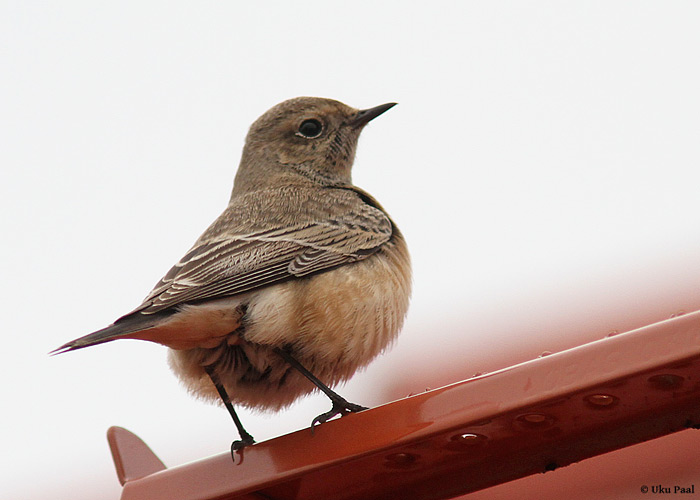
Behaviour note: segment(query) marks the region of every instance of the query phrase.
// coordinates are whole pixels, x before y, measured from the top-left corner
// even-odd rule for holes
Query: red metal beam
[[[151,452],[132,444],[129,451],[120,444],[134,436],[124,430],[110,429],[110,442],[118,469],[125,483],[121,500],[154,499],[189,500],[255,498],[294,499],[378,499],[401,498],[444,499],[464,494],[532,474],[548,471],[568,464],[700,424],[700,312],[695,312],[411,397],[320,425],[313,436],[309,428],[246,448],[234,465],[228,453],[181,466],[158,471],[158,462],[140,455]],[[148,466],[128,466],[138,459]]]

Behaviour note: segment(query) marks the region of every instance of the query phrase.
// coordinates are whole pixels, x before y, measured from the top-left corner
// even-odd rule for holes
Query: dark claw
[[[338,415],[342,416],[369,409],[366,407],[349,402],[341,398],[338,400],[332,400],[332,406],[331,410],[315,417],[311,424],[311,429],[313,434],[315,425],[324,423]]]
[[[254,438],[248,434],[244,436],[243,435],[241,440],[237,440],[232,442],[231,447],[231,454],[235,463],[235,452],[242,450],[242,449],[255,443]]]

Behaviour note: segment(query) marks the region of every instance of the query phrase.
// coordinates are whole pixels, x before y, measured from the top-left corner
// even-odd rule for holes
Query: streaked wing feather
[[[257,271],[242,274],[238,276],[197,287],[171,287],[156,298],[147,312],[156,311],[171,307],[180,303],[197,301],[205,299],[213,299],[245,292],[266,284],[271,284],[286,278],[289,274],[287,270],[288,264],[285,262],[266,268],[263,272]]]
[[[161,280],[136,310],[147,314],[158,312],[183,303],[219,298],[234,295],[276,283],[294,277],[301,277],[365,258],[379,249],[392,235],[391,223],[385,215],[372,207],[368,207],[382,215],[370,225],[360,225],[341,220],[332,220],[292,227],[279,228],[251,234],[220,237],[215,240],[201,242],[193,247]],[[356,215],[349,220],[358,220]]]
[[[360,260],[356,257],[351,257],[341,254],[334,254],[323,250],[315,249],[308,249],[296,256],[294,260],[289,263],[288,268],[290,274],[300,277],[309,275],[324,269],[331,268],[349,262]]]

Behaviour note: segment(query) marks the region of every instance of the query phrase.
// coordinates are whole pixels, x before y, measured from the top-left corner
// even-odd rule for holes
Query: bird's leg
[[[300,363],[286,350],[279,348],[274,348],[274,351],[278,354],[288,363],[308,379],[319,389],[330,398],[332,405],[331,410],[315,417],[312,422],[311,427],[312,431],[317,423],[323,423],[337,415],[345,416],[350,413],[363,411],[369,408],[351,403],[329,388]]]
[[[229,397],[225,389],[213,369],[209,366],[203,367],[211,379],[225,406],[231,416],[238,431],[241,439],[232,442],[231,447],[231,452],[233,457],[234,452],[242,449],[246,446],[251,445],[255,443],[253,436],[248,433],[244,428],[234,409]]]

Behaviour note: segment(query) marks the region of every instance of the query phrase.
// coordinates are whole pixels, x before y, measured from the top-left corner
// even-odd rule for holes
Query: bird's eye
[[[307,119],[301,123],[298,130],[298,134],[306,138],[315,138],[321,135],[322,129],[322,123],[315,119]]]

